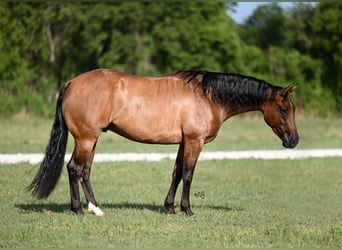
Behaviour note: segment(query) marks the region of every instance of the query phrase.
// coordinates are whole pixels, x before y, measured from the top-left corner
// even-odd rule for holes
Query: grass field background
[[[199,162],[195,172],[191,193],[191,201],[196,217],[187,217],[176,209],[177,215],[167,216],[162,205],[170,183],[173,161],[165,160],[158,162],[139,162],[95,163],[92,172],[92,182],[94,191],[101,208],[105,213],[104,217],[96,217],[92,215],[76,216],[69,211],[70,202],[66,168],[64,169],[57,188],[47,200],[35,200],[26,190],[39,166],[26,164],[0,165],[1,186],[0,193],[0,247],[113,247],[118,246],[141,247],[314,247],[342,247],[342,177],[341,158],[312,158],[299,160],[215,160]],[[224,125],[217,139],[204,148],[208,151],[223,150],[266,149],[281,149],[281,143],[259,117],[244,117],[239,119],[233,118]],[[23,120],[3,120],[0,124],[0,153],[34,152],[39,153],[44,151],[50,132],[51,120],[25,119]],[[307,120],[298,120],[298,128],[301,138],[298,148],[342,148],[342,120]],[[98,142],[98,152],[175,152],[176,146],[158,146],[133,143],[107,132]],[[73,144],[71,138],[68,148],[70,153]],[[180,192],[176,198],[177,207],[180,200]]]

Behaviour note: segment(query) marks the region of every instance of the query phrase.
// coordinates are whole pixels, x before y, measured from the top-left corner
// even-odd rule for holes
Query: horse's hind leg
[[[74,154],[67,165],[69,180],[70,191],[71,203],[71,210],[76,213],[79,214],[83,214],[82,205],[81,207],[79,188],[78,182],[82,171],[82,167],[74,157]]]
[[[90,177],[91,167],[95,151],[95,147],[94,149],[91,156],[89,160],[86,164],[80,179],[83,190],[88,204],[88,212],[94,213],[94,214],[98,216],[102,216],[104,214],[100,208],[98,206],[94,195],[92,189],[90,181]]]
[[[71,201],[71,210],[78,214],[83,214],[80,198],[79,187],[78,182],[81,181],[82,185],[86,198],[88,202],[88,208],[97,215],[101,215],[104,213],[97,207],[97,203],[94,197],[92,189],[90,183],[90,171],[92,162],[94,157],[95,147],[97,139],[91,140],[79,140],[75,139],[75,148],[71,159],[67,166],[68,170],[69,178]]]

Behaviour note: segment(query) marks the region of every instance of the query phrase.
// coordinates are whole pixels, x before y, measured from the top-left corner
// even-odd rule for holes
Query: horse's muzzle
[[[288,132],[284,133],[282,140],[283,144],[282,145],[286,148],[293,148],[297,146],[295,145],[297,145],[299,141],[299,137],[297,133],[293,133]]]

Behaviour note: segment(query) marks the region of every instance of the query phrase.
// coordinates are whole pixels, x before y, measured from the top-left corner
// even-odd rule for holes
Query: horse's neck
[[[226,119],[228,119],[230,117],[244,113],[248,112],[257,111],[261,111],[261,107],[249,106],[240,106],[228,105],[226,108]]]
[[[232,116],[234,116],[243,113],[254,111],[259,111],[263,112],[262,109],[263,105],[270,100],[275,93],[276,90],[270,86],[267,91],[267,93],[265,97],[258,98],[252,95],[243,96],[241,99],[245,100],[245,102],[243,102],[227,103],[224,107],[226,111],[227,119]],[[253,99],[257,98],[257,100]]]

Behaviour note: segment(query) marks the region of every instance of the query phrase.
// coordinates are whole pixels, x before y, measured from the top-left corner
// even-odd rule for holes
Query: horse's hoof
[[[186,212],[185,212],[187,216],[195,216],[195,215],[191,210]]]
[[[169,207],[165,207],[166,210],[168,215],[174,215],[175,213],[175,211],[173,207],[171,208]]]
[[[104,214],[104,212],[97,206],[96,206],[90,202],[89,201],[88,207],[88,211],[89,213],[93,213],[97,216],[103,216]]]
[[[84,213],[82,209],[75,209],[71,208],[71,211],[78,215],[84,215]]]
[[[190,208],[182,208],[181,206],[181,211],[182,211],[188,216],[193,216],[194,214]]]
[[[168,204],[165,202],[164,207],[166,210],[168,215],[169,214],[172,215],[170,214],[175,214],[175,212],[174,205]]]

